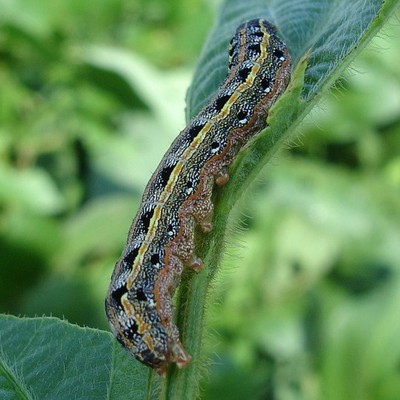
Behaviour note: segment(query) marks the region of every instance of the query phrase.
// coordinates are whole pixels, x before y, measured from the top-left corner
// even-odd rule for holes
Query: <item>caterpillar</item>
[[[111,328],[117,339],[136,359],[165,376],[168,365],[174,363],[181,368],[188,365],[191,358],[181,343],[178,330],[173,320],[173,294],[179,283],[184,266],[199,272],[203,262],[195,255],[195,230],[197,226],[204,232],[212,231],[213,204],[211,199],[214,185],[223,186],[229,180],[228,169],[243,146],[267,125],[266,120],[271,107],[286,88],[290,78],[291,60],[286,46],[277,35],[276,28],[264,19],[254,19],[241,24],[230,42],[228,74],[216,93],[210,101],[175,139],[146,186],[139,209],[130,228],[127,241],[121,256],[115,265],[105,303],[106,312]]]

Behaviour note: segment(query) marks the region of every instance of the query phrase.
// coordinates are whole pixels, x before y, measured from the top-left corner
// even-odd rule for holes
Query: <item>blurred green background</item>
[[[400,30],[398,15],[362,54],[302,125],[301,132],[269,165],[237,208],[223,265],[210,293],[206,349],[212,362],[203,384],[203,397],[209,399],[400,399],[400,67]],[[184,97],[197,58],[216,11],[216,3],[210,0],[100,0],[95,4],[88,0],[0,0],[0,312],[31,316],[54,315],[82,325],[109,329],[104,314],[104,298],[113,266],[120,253],[147,180],[171,142],[184,126]]]

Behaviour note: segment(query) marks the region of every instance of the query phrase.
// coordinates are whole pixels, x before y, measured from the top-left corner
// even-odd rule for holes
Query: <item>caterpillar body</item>
[[[164,376],[169,363],[174,363],[181,368],[189,364],[190,358],[180,341],[178,329],[173,320],[173,294],[180,280],[184,266],[197,270],[201,269],[202,261],[196,257],[194,241],[195,229],[198,225],[204,233],[212,230],[213,204],[211,200],[214,185],[223,186],[228,180],[228,169],[242,147],[257,133],[265,127],[268,112],[279,96],[287,87],[290,77],[291,60],[286,46],[277,36],[275,27],[264,19],[254,19],[240,25],[230,43],[228,75],[213,98],[175,139],[146,186],[140,207],[131,225],[126,245],[114,269],[105,303],[107,316],[112,330],[118,340],[135,358]]]

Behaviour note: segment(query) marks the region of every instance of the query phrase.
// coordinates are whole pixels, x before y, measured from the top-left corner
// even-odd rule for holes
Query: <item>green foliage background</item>
[[[212,362],[202,385],[204,399],[398,399],[400,395],[400,227],[400,29],[397,16],[361,55],[302,124],[298,137],[268,165],[236,211],[237,226],[232,229],[223,265],[210,294],[206,351]],[[213,20],[216,6],[207,0],[137,0],[130,2],[121,0],[79,1],[0,0],[0,312],[18,315],[53,315],[81,325],[108,330],[103,304],[111,271],[126,239],[126,234],[139,202],[145,184],[173,138],[184,126],[184,94],[190,82],[191,72]]]

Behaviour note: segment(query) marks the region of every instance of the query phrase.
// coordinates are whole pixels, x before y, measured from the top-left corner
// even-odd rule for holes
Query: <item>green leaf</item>
[[[59,191],[47,172],[41,169],[34,168],[18,171],[12,169],[4,165],[0,165],[0,201],[7,204],[17,205],[25,209],[45,215],[50,215],[62,211],[64,207],[64,200]]]
[[[131,52],[130,53],[110,47],[102,46],[91,46],[83,49],[81,56],[87,63],[94,66],[116,74],[126,81],[130,89],[139,96],[142,100],[153,112],[155,117],[172,130],[178,131],[181,126],[181,121],[176,116],[177,107],[182,107],[181,100],[182,96],[179,96],[179,90],[183,95],[182,79],[178,79],[172,74],[168,75],[159,71],[147,62]]]
[[[55,399],[59,400],[66,399],[140,399],[144,398],[146,386],[146,368],[133,361],[131,356],[122,350],[111,334],[87,328],[81,328],[55,318],[19,318],[0,315],[0,396],[1,400],[16,399]]]
[[[382,291],[378,291],[363,301],[349,301],[345,306],[342,304],[330,313],[326,328],[324,344],[321,348],[324,354],[322,369],[324,398],[329,400],[355,398],[360,399],[397,399],[400,392],[400,382],[398,378],[398,362],[400,355],[400,347],[396,344],[400,333],[400,322],[398,316],[399,303],[400,299],[399,282],[397,278]],[[348,379],[349,375],[353,379]]]
[[[325,86],[332,84],[360,51],[382,27],[383,23],[394,11],[398,0],[384,1],[375,0],[367,2],[360,0],[349,2],[345,0],[332,1],[328,0],[307,0],[300,2],[293,0],[284,0],[277,2],[265,0],[251,0],[244,2],[236,0],[228,0],[223,3],[220,14],[205,46],[205,50],[199,60],[195,76],[187,97],[187,119],[193,117],[208,101],[225,77],[228,64],[227,52],[228,44],[237,26],[247,19],[263,17],[275,24],[289,48],[294,66],[311,49],[309,65],[305,77],[305,83],[302,95],[304,99],[310,100]]]

